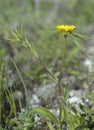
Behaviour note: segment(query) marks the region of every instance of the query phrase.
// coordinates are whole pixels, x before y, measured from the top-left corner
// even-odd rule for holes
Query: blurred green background
[[[51,31],[56,25],[61,24],[66,24],[73,25],[77,26],[77,32],[81,34],[87,35],[89,36],[90,35],[88,31],[89,26],[93,26],[94,22],[94,0],[0,0],[0,34],[4,36],[6,39],[11,37],[12,33],[15,29],[19,29],[22,25],[24,33],[28,38],[31,42],[37,51],[39,55],[44,62],[47,66],[54,74],[58,76],[58,70],[61,58],[61,55],[62,51],[61,46],[58,45],[58,42],[57,37],[53,36],[49,36],[49,35]],[[43,72],[41,67],[34,58],[32,54],[30,53],[28,49],[24,48],[20,45],[18,46],[12,43],[6,44],[1,38],[0,43],[0,56],[4,56],[5,61],[9,64],[6,65],[6,70],[8,70],[8,72],[6,71],[7,74],[11,75],[10,71],[11,70],[9,58],[10,57],[9,55],[12,50],[13,55],[12,56],[17,64],[25,80],[26,84],[44,84],[48,82],[46,74],[44,73]],[[80,52],[79,54],[79,50],[73,43],[73,41],[69,40],[68,50],[66,56],[65,76],[66,75],[72,75],[76,76],[76,79],[79,75],[83,76],[83,72],[87,75],[89,69],[84,67],[82,62],[85,58],[85,56]],[[90,46],[90,44],[86,43],[87,46]],[[86,78],[85,80],[87,80],[87,76]],[[14,77],[15,80],[15,75]]]

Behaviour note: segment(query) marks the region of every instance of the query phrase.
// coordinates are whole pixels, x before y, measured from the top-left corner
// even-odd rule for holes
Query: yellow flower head
[[[76,26],[72,25],[60,25],[56,26],[57,31],[60,32],[71,32],[76,29]]]

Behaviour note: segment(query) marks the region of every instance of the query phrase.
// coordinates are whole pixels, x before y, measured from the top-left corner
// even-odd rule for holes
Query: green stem
[[[2,81],[3,75],[2,77],[3,69],[3,63],[1,57],[0,59],[0,122],[1,124],[2,111]]]
[[[62,73],[62,69],[63,69],[65,64],[65,60],[64,57],[65,59],[66,46],[66,40],[67,36],[65,34],[64,36],[64,44],[62,52],[62,59],[60,69],[60,71],[58,79],[58,96],[61,96],[62,95],[61,86]]]
[[[48,74],[55,82],[59,81],[57,79],[47,68],[40,58],[38,57],[37,59],[42,66],[43,69],[46,74],[47,72],[47,76]]]
[[[59,98],[62,96],[62,88],[61,84],[62,74],[62,69],[64,68],[65,64],[65,59],[66,45],[66,40],[67,36],[65,34],[64,37],[64,44],[62,52],[62,59],[61,63],[59,76],[58,79],[58,94]],[[59,108],[59,118],[61,123],[60,124],[60,129],[62,129],[62,119],[61,121],[62,115],[62,104],[60,98],[59,100],[58,98]]]
[[[38,55],[38,54],[34,49],[29,42],[28,40],[27,43],[27,44],[31,51],[34,55],[37,60],[38,60],[42,67],[45,73],[51,77],[56,83],[58,80],[47,68],[45,64],[43,62]]]

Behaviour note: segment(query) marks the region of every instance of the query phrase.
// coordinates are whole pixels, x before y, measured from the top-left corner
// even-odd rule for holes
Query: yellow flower
[[[76,29],[76,26],[72,25],[60,25],[56,26],[57,31],[60,32],[71,32]]]

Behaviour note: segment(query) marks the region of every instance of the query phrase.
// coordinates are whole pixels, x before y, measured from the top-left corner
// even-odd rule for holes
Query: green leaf
[[[58,124],[59,124],[59,121],[54,114],[45,108],[41,107],[41,108],[34,107],[36,108],[32,108],[33,112],[40,114],[41,116],[45,116],[44,117],[49,119],[53,121]]]
[[[80,45],[76,39],[76,37],[75,39],[73,35],[71,35],[72,38],[75,44],[82,50],[83,50],[83,46]]]
[[[14,123],[15,125],[17,121],[17,118],[14,118],[10,120],[9,125],[10,128],[13,127]]]
[[[80,74],[80,72],[78,71],[73,70],[69,70],[68,73],[75,76],[79,76]]]
[[[60,112],[59,119],[62,124],[63,122],[68,120],[69,109],[67,103],[67,102],[62,99],[59,103],[60,103]]]
[[[50,130],[54,130],[54,128],[52,124],[50,123],[52,122],[47,122],[47,124],[50,129]]]
[[[90,39],[86,36],[81,35],[77,33],[72,33],[73,35],[83,40],[88,40]]]
[[[68,97],[67,91],[67,87],[64,82],[63,84],[62,82],[62,96],[66,101]]]

